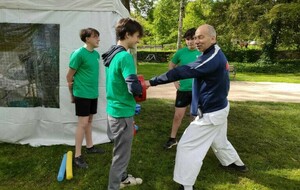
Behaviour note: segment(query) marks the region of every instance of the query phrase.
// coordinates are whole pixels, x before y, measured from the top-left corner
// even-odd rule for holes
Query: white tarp
[[[119,0],[0,0],[0,24],[7,23],[58,24],[59,26],[59,108],[40,107],[0,107],[0,142],[5,142],[25,144],[29,144],[33,146],[46,145],[63,144],[74,145],[74,136],[77,123],[77,117],[75,116],[74,105],[70,103],[70,97],[66,81],[66,73],[68,69],[69,57],[71,52],[83,45],[79,37],[79,33],[80,29],[90,27],[97,29],[100,33],[100,47],[95,49],[101,54],[107,50],[110,46],[116,42],[115,38],[114,27],[116,23],[120,18],[130,16]],[[105,76],[104,67],[101,59],[100,66],[98,113],[94,116],[93,129],[93,139],[95,144],[108,142],[106,131],[107,122],[106,118],[105,83]],[[2,47],[0,42],[0,68],[5,56],[14,56],[10,60],[17,60],[13,54],[18,52],[4,51],[5,47]],[[1,82],[1,78],[4,80],[6,74],[4,68],[0,74],[0,89],[5,86]],[[4,38],[0,36],[1,41]]]

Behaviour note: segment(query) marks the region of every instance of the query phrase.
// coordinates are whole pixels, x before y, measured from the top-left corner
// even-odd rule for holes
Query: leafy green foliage
[[[259,49],[263,50],[260,60],[261,63],[271,63],[277,61],[273,59],[274,51],[279,49],[298,50],[300,47],[299,23],[300,17],[300,5],[299,0],[262,1],[254,0],[231,0],[225,1],[203,0],[194,0],[187,3],[185,10],[185,16],[183,20],[183,31],[189,28],[198,26],[205,23],[211,24],[216,28],[218,36],[218,42],[224,50],[232,50],[236,48],[236,42],[247,43],[253,40],[257,42]],[[165,0],[159,0],[154,6],[154,20],[150,19],[149,24],[153,26],[152,35],[150,35],[151,40],[146,40],[156,44],[175,43],[177,39],[177,34],[179,11],[179,1]]]
[[[211,12],[211,7],[213,2],[210,0],[199,0],[195,1],[192,1],[187,4],[185,12],[185,17],[183,21],[183,30],[185,31],[189,29],[194,27],[196,28],[202,24],[204,24],[209,16]]]
[[[300,7],[300,3],[298,2],[299,3],[293,2],[295,3],[282,3],[274,5],[270,11],[265,15],[266,20],[267,19],[270,24],[278,22],[280,22],[280,26],[281,26],[279,35],[277,40],[279,44],[286,45],[287,48],[289,45],[294,44],[298,46],[297,48],[299,49],[300,43],[300,32],[299,28],[300,12],[299,14]]]
[[[157,35],[159,44],[168,43],[176,41],[177,37],[178,20],[179,10],[179,1],[167,0],[159,0],[157,4],[154,11],[154,22],[153,22],[156,35]]]
[[[141,16],[145,18],[147,18],[147,20],[151,21],[153,20],[153,16],[154,4],[156,1],[157,0],[131,0],[130,2],[134,9],[132,12],[133,13],[135,13],[135,15]]]
[[[233,40],[236,39],[245,41],[254,40],[261,42],[263,49],[263,53],[260,60],[261,63],[270,63],[274,62],[274,51],[279,45],[288,46],[287,43],[294,44],[289,47],[299,46],[299,30],[298,21],[300,17],[299,7],[299,3],[293,3],[282,1],[258,1],[254,0],[250,1],[235,1],[217,2],[213,8],[213,13],[211,18],[210,16],[210,20],[217,28],[218,33],[222,36],[220,43],[224,43],[226,45],[230,45],[229,40]],[[220,11],[225,11],[223,17],[219,18]],[[287,35],[290,40],[287,40]],[[296,40],[293,40],[293,35]],[[226,48],[230,50],[230,47]]]
[[[137,14],[132,13],[131,15],[143,26],[144,34],[144,35],[141,39],[138,45],[141,46],[149,44],[156,44],[155,39],[154,35],[153,37],[154,31],[153,33],[154,29],[153,26],[149,20],[142,17]]]

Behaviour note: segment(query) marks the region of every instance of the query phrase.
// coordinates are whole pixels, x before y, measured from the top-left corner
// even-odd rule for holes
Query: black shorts
[[[191,104],[192,100],[192,91],[181,91],[177,90],[175,103],[175,107],[181,108],[186,107]]]
[[[97,113],[97,109],[98,99],[89,99],[85,98],[75,97],[75,106],[76,116],[88,116],[92,114],[96,114]]]

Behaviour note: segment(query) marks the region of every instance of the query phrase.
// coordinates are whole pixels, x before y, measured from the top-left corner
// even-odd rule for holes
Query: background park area
[[[210,151],[204,160],[204,164],[195,186],[198,189],[238,190],[243,189],[258,190],[294,190],[300,186],[300,164],[299,147],[300,141],[299,137],[300,131],[300,103],[290,103],[255,101],[230,101],[231,107],[229,119],[228,137],[239,153],[241,157],[250,169],[249,173],[239,173],[228,171],[222,169],[212,151]],[[73,151],[74,147],[63,145],[36,147],[32,147],[28,145],[21,145],[2,143],[0,147],[0,190],[37,189],[106,189],[113,145],[111,143],[98,145],[107,151],[102,155],[87,155],[87,161],[90,166],[88,170],[73,169],[74,179],[58,182],[56,179],[63,153],[69,150]],[[173,182],[172,178],[176,149],[164,150],[163,145],[168,137],[174,110],[174,100],[162,98],[153,98],[141,103],[141,113],[135,117],[136,124],[140,127],[133,141],[132,158],[128,169],[132,174],[142,177],[144,181],[141,186],[133,187],[127,189],[162,190],[177,189],[177,184]],[[299,68],[293,73],[259,73],[238,71],[234,80],[251,81],[261,81],[293,83],[300,83]],[[167,63],[142,63],[138,64],[138,73],[144,75],[148,79],[167,70]],[[179,138],[189,122],[189,117],[186,116],[179,131]],[[234,63],[238,69],[240,64],[247,68],[248,63]],[[273,66],[272,68],[279,71],[285,67],[279,66]]]
[[[220,1],[204,0],[182,1],[166,0],[145,0],[135,1],[123,1],[130,4],[132,17],[136,18],[144,27],[145,35],[138,46],[137,50],[137,71],[147,79],[167,71],[170,58],[177,49],[183,46],[184,42],[181,38],[183,32],[192,27],[196,27],[204,23],[213,23],[218,35],[218,43],[229,60],[229,64],[233,65],[236,73],[235,77],[230,73],[231,81],[256,82],[268,82],[300,84],[300,37],[299,33],[300,5],[299,0],[285,1],[246,1],[228,0]],[[196,190],[295,190],[300,188],[300,103],[257,100],[237,101],[230,100],[231,107],[228,122],[228,138],[235,148],[249,169],[248,173],[239,173],[222,169],[211,149],[204,160],[203,166],[195,184]],[[33,147],[29,145],[25,145],[6,143],[0,143],[0,190],[107,190],[109,169],[111,164],[113,143],[95,145],[104,149],[106,153],[99,155],[84,155],[89,165],[87,170],[73,168],[74,177],[70,180],[57,181],[57,175],[63,154],[70,150],[74,152],[74,146],[58,145]],[[179,187],[173,180],[173,172],[175,160],[176,148],[168,150],[163,149],[163,145],[169,137],[174,111],[174,99],[166,99],[162,96],[157,98],[148,98],[145,102],[141,102],[141,112],[135,116],[135,123],[139,128],[133,140],[132,155],[128,170],[132,175],[143,178],[143,185],[125,188],[129,190],[175,190]],[[180,137],[190,122],[187,112],[177,136]]]

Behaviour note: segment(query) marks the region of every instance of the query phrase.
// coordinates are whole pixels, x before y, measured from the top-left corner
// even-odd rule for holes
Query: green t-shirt
[[[110,64],[109,67],[106,67],[106,88],[107,108],[106,108],[108,115],[118,118],[123,117],[130,117],[134,116],[136,103],[133,95],[129,93],[128,89],[127,84],[125,80],[128,76],[132,74],[136,74],[136,69],[132,55],[126,51],[121,51],[115,55]]]
[[[78,97],[92,99],[98,98],[99,92],[98,93],[99,71],[99,64],[100,56],[98,52],[94,50],[91,52],[86,49],[87,48],[81,47],[73,52],[70,57],[70,60],[69,67],[75,70],[76,70],[76,72],[73,78],[74,79],[73,88],[73,96]]]
[[[200,53],[197,49],[191,50],[189,48],[185,47],[183,48],[178,50],[174,55],[171,61],[175,64],[179,66],[184,65],[186,65],[195,61],[200,54],[201,56],[201,51]],[[185,80],[180,80],[180,86],[179,90],[182,91],[191,91],[192,89],[192,83],[193,79],[183,79]]]

